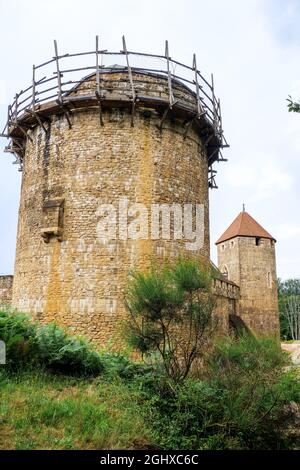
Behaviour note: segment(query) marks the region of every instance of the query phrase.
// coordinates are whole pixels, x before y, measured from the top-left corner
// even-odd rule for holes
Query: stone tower
[[[218,266],[223,275],[240,287],[240,298],[238,306],[238,314],[250,329],[258,334],[269,335],[277,335],[279,331],[279,323],[275,247],[276,240],[244,210],[237,217],[216,243],[218,255]]]
[[[215,98],[213,84],[208,83],[197,70],[195,56],[192,68],[177,63],[176,76],[170,73],[173,62],[169,56],[167,43],[165,58],[159,57],[159,68],[134,66],[133,61],[144,56],[127,51],[125,41],[116,61],[125,61],[125,65],[103,66],[104,60],[114,54],[99,50],[97,38],[95,52],[80,54],[81,60],[95,61],[77,69],[80,76],[74,79],[74,69],[64,62],[79,54],[59,55],[55,43],[55,58],[33,69],[33,84],[29,89],[29,100],[21,91],[10,108],[7,133],[11,140],[8,150],[16,155],[23,171],[12,304],[19,310],[29,312],[43,322],[54,321],[103,345],[120,346],[123,319],[127,318],[123,299],[131,269],[146,269],[152,261],[175,256],[183,252],[210,262],[208,189],[214,185],[213,163],[221,158],[219,151],[225,144],[222,131],[219,101]],[[202,225],[201,240],[191,251],[187,244],[192,241],[190,235],[182,229],[185,221],[184,205],[193,206],[191,217],[194,227],[200,220]],[[153,230],[153,218],[159,223],[171,221],[168,229]],[[52,69],[48,76],[43,67],[55,66],[55,80]],[[82,78],[84,68],[93,72]],[[183,78],[179,76],[180,67],[184,68]],[[109,235],[103,238],[103,225]]]

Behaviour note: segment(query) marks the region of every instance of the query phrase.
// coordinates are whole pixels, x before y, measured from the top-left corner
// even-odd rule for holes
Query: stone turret
[[[230,226],[216,242],[218,253],[218,265],[223,275],[240,287],[240,298],[237,312],[244,322],[253,332],[263,335],[279,335],[279,323],[276,266],[275,251],[275,239],[244,210],[236,218]]]
[[[176,76],[171,73],[172,62],[166,43],[165,72],[159,56],[159,69],[149,65],[150,57],[146,53],[145,68],[140,67],[145,54],[128,52],[123,37],[123,51],[116,53],[98,50],[98,37],[95,52],[59,55],[55,44],[55,57],[33,69],[33,83],[28,96],[21,90],[10,107],[6,131],[10,141],[7,151],[14,154],[23,172],[12,301],[13,306],[32,315],[41,322],[54,321],[75,333],[83,334],[104,347],[108,345],[118,348],[123,344],[122,330],[127,314],[124,305],[124,295],[132,269],[146,270],[152,263],[184,254],[209,263],[209,187],[215,187],[213,163],[222,159],[218,150],[227,146],[221,124],[220,105],[214,93],[214,85],[207,82],[196,68],[196,57],[192,67],[176,64]],[[127,65],[99,65],[115,56]],[[85,67],[76,67],[71,60],[79,55]],[[86,69],[90,75],[81,76]],[[178,73],[182,67],[183,79]]]

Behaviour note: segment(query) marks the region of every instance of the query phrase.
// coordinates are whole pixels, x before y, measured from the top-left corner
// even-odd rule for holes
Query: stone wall
[[[275,247],[274,241],[266,238],[246,237],[235,237],[235,238],[222,243],[218,245],[218,259],[219,267],[224,273],[224,268],[227,268],[229,279],[239,285],[240,289],[240,299],[238,303],[238,314],[251,330],[261,335],[279,335],[279,321],[278,304]]]
[[[216,296],[216,305],[214,311],[214,316],[217,320],[218,326],[218,331],[222,333],[227,334],[230,328],[229,319],[229,315],[236,315],[238,312],[238,305],[240,297],[240,290],[238,286],[231,282],[224,279],[215,279],[213,286],[213,291]]]
[[[5,275],[7,276],[0,276],[0,304],[6,304],[10,305],[12,300],[13,277],[14,276],[9,275]]]
[[[123,343],[121,333],[126,314],[124,307],[124,295],[130,271],[134,268],[145,270],[153,260],[159,261],[183,253],[209,261],[208,168],[206,152],[196,127],[191,124],[187,136],[180,120],[168,115],[161,131],[159,128],[162,116],[161,110],[138,108],[135,113],[133,127],[130,110],[119,107],[102,109],[104,126],[99,125],[99,109],[95,108],[73,110],[71,130],[64,115],[51,115],[47,134],[38,125],[30,134],[32,141],[27,141],[23,173],[13,295],[13,305],[20,310],[31,313],[42,322],[56,321],[73,332],[83,334],[102,345],[119,348]],[[124,203],[129,205],[129,221],[133,220],[139,207],[132,204],[143,203],[150,212],[151,204],[204,204],[204,242],[202,247],[194,251],[187,251],[185,238],[175,240],[171,233],[171,239],[151,239],[149,225],[147,225],[148,234],[138,239],[127,239],[118,233],[116,239],[106,241],[101,238],[99,223],[106,219],[108,228],[113,229],[115,217],[101,212],[100,204],[112,204],[116,210],[118,228],[123,222]],[[163,91],[167,85],[165,79],[161,87]],[[107,79],[118,79],[112,75]]]

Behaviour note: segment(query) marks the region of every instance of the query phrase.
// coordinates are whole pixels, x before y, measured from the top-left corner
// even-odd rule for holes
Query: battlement
[[[213,290],[216,295],[219,296],[237,300],[240,298],[240,287],[234,283],[228,280],[217,278],[213,280]]]

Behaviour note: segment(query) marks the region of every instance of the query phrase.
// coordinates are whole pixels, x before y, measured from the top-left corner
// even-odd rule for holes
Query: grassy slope
[[[138,397],[134,390],[118,381],[110,382],[105,382],[98,379],[91,381],[50,375],[40,371],[17,375],[12,379],[0,373],[0,449],[140,449],[148,446],[150,440],[148,431],[142,417],[141,409],[138,403]]]

